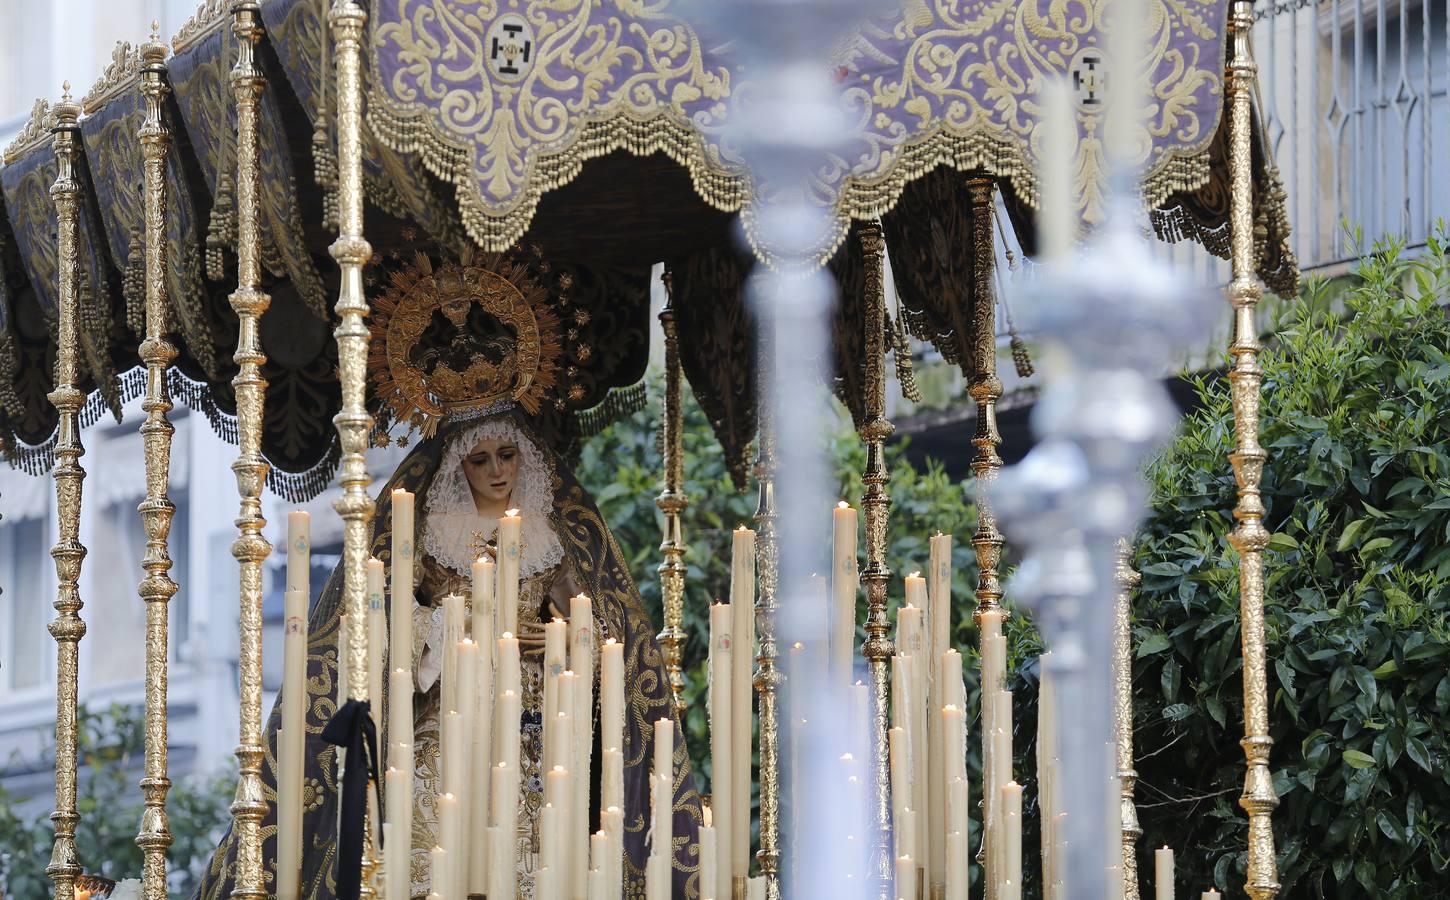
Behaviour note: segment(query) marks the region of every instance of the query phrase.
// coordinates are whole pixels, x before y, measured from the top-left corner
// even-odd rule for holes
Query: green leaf
[[[1427,772],[1432,772],[1432,765],[1429,750],[1421,739],[1412,737],[1406,741],[1405,752],[1414,762]]]
[[[1299,549],[1300,545],[1298,541],[1288,534],[1281,532],[1276,532],[1270,538],[1268,547],[1271,549],[1282,551],[1294,550]]]
[[[1362,556],[1367,557],[1380,550],[1389,547],[1394,542],[1391,538],[1381,536],[1370,540],[1361,547],[1360,552]]]
[[[1375,766],[1375,762],[1372,756],[1356,750],[1345,750],[1342,754],[1342,758],[1345,763],[1355,769],[1367,769]]]
[[[1356,519],[1348,524],[1341,533],[1336,546],[1336,550],[1342,552],[1351,546],[1356,537],[1368,520],[1366,519]]]
[[[1159,653],[1171,647],[1171,642],[1166,635],[1159,633],[1154,633],[1139,643],[1136,652],[1136,657],[1141,658]]]

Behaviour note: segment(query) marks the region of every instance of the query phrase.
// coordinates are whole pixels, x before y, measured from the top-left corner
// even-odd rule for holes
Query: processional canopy
[[[777,188],[753,183],[728,127],[756,94],[738,50],[693,22],[684,3],[479,4],[460,0],[375,0],[369,4],[363,168],[373,260],[366,278],[377,313],[412,307],[395,278],[425,251],[438,265],[415,283],[468,271],[467,254],[538,245],[554,266],[533,326],[543,354],[515,399],[555,418],[562,442],[587,432],[571,418],[640,380],[648,360],[649,267],[662,260],[671,268],[682,367],[739,477],[755,427],[753,325],[742,294],[750,252],[737,248],[730,220],[739,211],[750,234],[754,203]],[[972,259],[967,173],[994,177],[1007,224],[1027,253],[1033,252],[1042,141],[1040,91],[1049,78],[1068,78],[1077,112],[1076,205],[1083,224],[1100,221],[1105,187],[1103,33],[1114,4],[1099,0],[1068,10],[1019,0],[974,5],[908,0],[893,15],[864,22],[833,54],[840,101],[854,125],[846,148],[816,169],[810,197],[832,211],[834,226],[817,254],[843,287],[833,327],[837,393],[854,413],[860,409],[862,259],[852,224],[880,218],[896,283],[897,310],[887,317],[899,352],[909,331],[972,376],[981,260]],[[338,458],[336,349],[329,337],[334,270],[326,251],[336,229],[335,93],[322,2],[267,0],[258,62],[267,80],[259,100],[260,225],[264,287],[273,299],[261,335],[268,386],[264,440],[272,489],[297,500],[329,483]],[[167,160],[167,287],[180,349],[172,391],[233,440],[236,321],[225,299],[236,284],[235,112],[228,80],[238,51],[224,0],[208,0],[173,40],[163,118],[176,140]],[[86,423],[144,391],[136,350],[142,335],[140,103],[136,52],[124,44],[84,104],[79,230],[82,369]],[[1227,130],[1223,107],[1228,18],[1226,0],[1171,3],[1152,2],[1144,66],[1153,92],[1136,145],[1145,202],[1161,238],[1194,240],[1227,256]],[[55,210],[48,193],[55,176],[48,103],[41,101],[0,168],[0,441],[8,458],[37,473],[49,468],[57,416],[47,401],[55,343]],[[1274,290],[1293,291],[1297,277],[1276,173],[1258,137],[1254,146],[1259,273]],[[486,361],[436,370],[428,386],[395,367],[387,346],[418,321],[399,313],[369,366],[374,383],[394,385],[427,420],[443,410],[451,377],[489,381]]]

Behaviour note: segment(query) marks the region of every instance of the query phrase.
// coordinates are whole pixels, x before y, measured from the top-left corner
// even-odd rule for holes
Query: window
[[[15,691],[37,688],[49,683],[52,642],[46,625],[53,616],[52,580],[48,575],[53,563],[47,551],[46,516],[0,520],[0,690]]]

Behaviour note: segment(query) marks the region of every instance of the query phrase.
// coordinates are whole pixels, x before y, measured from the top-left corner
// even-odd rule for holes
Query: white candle
[[[457,650],[458,679],[456,688],[457,716],[456,759],[444,759],[445,771],[452,771],[452,784],[444,789],[452,792],[462,805],[457,826],[460,849],[474,847],[474,841],[470,828],[472,817],[470,800],[473,796],[473,743],[477,710],[477,691],[478,645],[466,638],[459,642]],[[452,882],[460,893],[466,892],[470,871],[470,857],[474,854],[470,851],[453,854]]]
[[[497,644],[488,636],[492,626],[491,618],[476,619],[473,642],[477,649],[474,708],[471,739],[465,738],[471,760],[468,784],[469,795],[467,831],[470,847],[475,849],[469,854],[467,888],[470,893],[486,894],[488,889],[488,857],[486,837],[493,779],[489,775],[493,762],[492,744],[493,730],[494,687],[493,668],[486,648],[494,648]],[[484,852],[475,852],[478,846],[484,846]]]
[[[495,582],[495,563],[486,557],[480,557],[471,564],[471,592],[469,622],[469,634],[480,647],[480,652],[487,652],[492,665],[495,649],[491,642],[496,633]]]
[[[430,898],[435,895],[441,898],[450,898],[447,881],[448,869],[447,851],[444,847],[436,845],[430,850]]]
[[[890,729],[888,734],[889,746],[889,759],[892,793],[892,807],[896,856],[912,856],[914,852],[913,835],[914,816],[910,808],[911,786],[909,772],[909,755],[907,733],[903,727],[898,726]]]
[[[613,807],[623,810],[623,750],[616,748],[606,748],[601,751],[601,804],[606,809]]]
[[[943,707],[938,716],[943,748],[943,754],[940,760],[941,770],[936,776],[942,799],[941,805],[945,826],[943,837],[943,854],[945,850],[945,834],[956,831],[968,833],[968,811],[964,804],[961,808],[949,808],[949,788],[959,778],[964,778],[965,770],[964,760],[965,754],[963,735],[965,724],[964,711],[954,706]],[[943,874],[945,877],[945,860],[943,860]]]
[[[607,833],[602,830],[590,835],[590,867],[588,875],[587,900],[614,900],[608,893],[609,839]]]
[[[511,633],[505,632],[497,640],[498,671],[496,681],[498,692],[509,691],[520,693],[521,678],[520,665],[520,647],[518,639]]]
[[[928,709],[934,712],[950,704],[963,709],[963,704],[948,696],[949,688],[940,678],[940,661],[950,646],[951,536],[939,533],[929,539],[930,554],[923,601],[926,606],[926,648]],[[946,884],[946,838],[951,829],[947,822],[945,808],[946,790],[929,790],[927,811],[931,836],[928,860],[931,867],[930,880],[932,884]],[[928,761],[935,771],[943,766],[943,742],[940,719],[931,714],[928,718]]]
[[[413,734],[413,701],[414,681],[412,672],[408,668],[398,667],[389,671],[389,685],[387,707],[387,734],[390,747],[394,743],[411,741]],[[388,764],[394,764],[393,759],[388,759]]]
[[[569,829],[573,867],[569,877],[574,898],[582,898],[586,890],[589,864],[590,774],[592,765],[595,655],[596,636],[591,597],[581,594],[571,598],[569,626],[569,665],[577,677],[574,687],[572,720],[574,729],[573,773],[573,794],[570,805],[571,821]]]
[[[393,833],[401,836],[396,842],[399,861],[393,866],[402,870],[403,897],[408,896],[407,889],[411,879],[411,840],[413,816],[414,771],[413,743],[409,742],[394,742],[389,749],[390,769],[392,773],[392,786],[397,796],[385,795],[387,823]]]
[[[293,510],[288,513],[286,587],[288,591],[297,590],[310,600],[310,513],[300,510]]]
[[[569,773],[563,767],[557,767],[545,773],[544,809],[548,811],[552,820],[546,821],[541,813],[540,830],[540,865],[554,871],[561,896],[565,895],[563,874],[569,869],[568,852],[564,826],[568,817],[567,802],[571,790]]]
[[[733,808],[731,818],[734,834],[729,838],[731,875],[739,877],[748,876],[751,814],[750,798],[753,703],[754,635],[754,605],[756,589],[756,532],[741,526],[732,533],[732,560],[730,593],[732,612],[733,683],[731,688],[732,710],[731,736],[733,741],[731,760],[734,769],[731,778]]]
[[[897,610],[896,647],[898,653],[904,655],[922,654],[925,650],[923,628],[923,610],[909,600]],[[907,576],[908,598],[915,594],[920,599],[924,599],[925,587],[923,579],[914,574]]]
[[[1174,870],[1175,866],[1174,851],[1165,846],[1155,851],[1155,900],[1174,900]]]
[[[543,716],[546,723],[552,720],[559,710],[557,680],[567,667],[567,622],[556,618],[544,624],[544,650],[543,654],[544,700]]]
[[[967,847],[967,835],[961,832],[951,832],[946,836],[945,845],[946,875],[946,900],[969,900],[969,855]]]
[[[391,567],[390,640],[389,667],[412,669],[413,623],[412,612],[414,604],[413,586],[415,543],[414,520],[414,495],[406,490],[396,489],[391,494]]]
[[[673,723],[671,719],[663,717],[655,721],[654,726],[653,770],[655,775],[668,775],[670,780],[671,790],[673,785],[673,771],[674,742]]]
[[[500,519],[498,531],[498,561],[497,565],[498,587],[496,594],[498,614],[498,632],[517,633],[520,562],[520,539],[521,521],[518,509],[511,509]]]
[[[999,900],[1020,900],[1022,883],[1021,813],[1022,787],[1014,781],[1004,785],[1001,792],[1002,806],[1002,855],[1003,871],[998,896]]]
[[[1221,900],[1222,895],[1211,887],[1209,890],[1202,893],[1201,896],[1201,900]]]
[[[897,900],[917,900],[916,878],[917,872],[917,862],[909,856],[897,856],[895,867],[895,887]]]
[[[383,561],[370,557],[366,562],[366,579],[368,659],[368,695],[370,702],[370,712],[376,731],[381,734],[384,714],[383,697],[383,685],[387,676],[384,664],[387,635],[387,624],[385,606],[386,574]]]
[[[607,853],[609,865],[607,879],[608,896],[613,899],[623,897],[623,859],[624,839],[623,810],[619,807],[606,807],[601,813],[601,829],[608,837]]]
[[[511,770],[517,771],[519,766],[520,742],[520,694],[510,689],[499,694],[497,699],[495,728],[499,738],[499,746],[496,756],[501,763],[506,763]]]
[[[286,590],[284,601],[284,671],[282,685],[282,726],[279,733],[278,840],[278,900],[294,900],[299,895],[302,854],[302,825],[303,817],[302,790],[305,762],[307,659],[308,626],[307,619],[308,597],[301,588]]]
[[[440,693],[440,707],[443,712],[458,710],[456,694],[457,682],[457,661],[456,656],[458,644],[465,637],[466,625],[466,611],[464,598],[456,594],[449,594],[442,598],[441,604],[443,611],[443,632],[442,636],[443,658]]]
[[[993,844],[997,825],[996,809],[1001,785],[1008,779],[997,776],[998,760],[994,754],[996,748],[995,735],[996,723],[995,702],[1002,683],[1000,667],[994,662],[994,654],[1001,631],[1003,613],[999,610],[988,610],[978,614],[981,706],[980,721],[983,762],[983,813],[985,825],[984,838],[986,849],[986,877],[990,885],[997,876]]]
[[[601,662],[601,748],[623,750],[624,707],[624,680],[623,645],[613,638],[605,640],[600,650]],[[605,802],[604,807],[622,804]]]
[[[492,811],[490,875],[490,889],[487,895],[511,898],[517,896],[517,814],[519,786],[518,769],[501,762],[491,770],[492,790]]]
[[[518,861],[515,849],[518,844],[518,804],[519,788],[518,771],[501,762],[494,766],[489,779],[493,781],[492,796],[492,825],[489,830],[489,897],[515,897],[518,892]]]
[[[712,770],[712,809],[717,828],[727,841],[733,838],[734,790],[730,780],[735,771],[732,756],[733,741],[730,731],[732,721],[733,653],[731,606],[717,603],[711,606],[709,619],[710,635],[708,667],[709,674],[708,705]],[[730,900],[731,866],[727,858],[726,865],[716,866],[716,879],[712,883],[701,878],[701,895],[707,890],[721,900]]]
[[[650,854],[646,867],[646,900],[668,900],[671,894],[672,856],[673,839],[671,814],[672,804],[672,777],[669,769],[660,770],[657,766],[651,780],[652,788],[651,803],[652,821]],[[656,742],[668,741],[670,720],[662,719],[656,721]]]
[[[833,511],[833,565],[831,577],[831,624],[830,663],[831,677],[841,684],[848,685],[853,681],[853,664],[856,630],[856,605],[859,582],[857,551],[857,511],[842,500]]]
[[[719,876],[717,863],[716,830],[713,826],[702,826],[699,831],[700,900],[714,900],[719,897],[723,900],[728,900],[728,895],[718,895]]]

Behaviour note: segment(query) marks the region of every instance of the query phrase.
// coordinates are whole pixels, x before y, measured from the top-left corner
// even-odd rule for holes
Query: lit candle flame
[[[516,509],[510,509],[505,511],[505,516],[510,518],[519,517],[520,509],[514,508]]]
[[[846,500],[842,500],[838,502],[838,508],[845,509],[849,508],[849,504]]]

